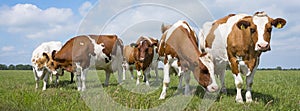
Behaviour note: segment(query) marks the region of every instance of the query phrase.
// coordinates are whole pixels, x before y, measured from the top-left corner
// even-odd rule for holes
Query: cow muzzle
[[[262,44],[257,44],[256,49],[256,50],[264,52],[271,50],[270,47],[271,46],[267,43],[260,43]]]

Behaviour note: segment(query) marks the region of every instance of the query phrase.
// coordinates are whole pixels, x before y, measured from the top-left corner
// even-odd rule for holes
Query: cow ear
[[[131,42],[130,47],[137,47],[138,44],[134,43],[132,43]]]
[[[56,52],[56,50],[53,50],[51,54],[52,59],[54,60]]]
[[[50,59],[47,53],[44,52],[42,55],[44,56],[42,57],[45,57],[48,62]]]
[[[239,21],[236,25],[239,29],[243,30],[248,28],[250,26],[250,22],[248,21],[243,20]]]
[[[279,29],[283,27],[286,23],[286,20],[281,18],[277,18],[270,23],[275,27]]]

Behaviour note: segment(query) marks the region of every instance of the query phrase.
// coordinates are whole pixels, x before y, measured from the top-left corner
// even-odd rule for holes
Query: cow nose
[[[214,84],[210,85],[209,85],[207,89],[208,89],[209,92],[215,92],[219,89],[218,85]]]
[[[267,43],[260,43],[262,44],[258,44],[258,47],[262,49],[264,49],[268,47],[270,45]]]
[[[142,61],[146,58],[142,57],[141,56],[140,61]]]

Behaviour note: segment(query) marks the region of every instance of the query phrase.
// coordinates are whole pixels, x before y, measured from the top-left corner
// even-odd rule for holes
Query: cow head
[[[212,57],[211,55],[207,53],[203,53],[199,58],[199,62],[198,67],[200,68],[195,68],[194,75],[199,84],[203,86],[205,88],[210,92],[214,92],[218,90],[219,89],[215,79],[214,72],[214,66],[213,62]]]
[[[263,52],[271,50],[270,45],[271,34],[272,30],[272,26],[279,29],[285,26],[286,22],[287,21],[281,18],[278,18],[274,19],[269,17],[265,12],[256,12],[253,17],[253,22],[257,27],[257,32],[258,40],[255,44],[255,50],[257,51],[261,51]]]
[[[146,40],[143,40],[141,41],[137,44],[135,46],[134,52],[135,60],[140,61],[144,61],[146,57],[153,56],[153,50],[154,52],[153,47],[154,45],[158,45],[150,41]]]
[[[47,53],[43,53],[43,55],[46,59],[46,61],[47,61],[45,65],[48,70],[53,74],[56,75],[56,74],[61,75],[63,74],[62,68],[60,68],[58,62],[54,61],[52,57],[54,56],[51,56]]]

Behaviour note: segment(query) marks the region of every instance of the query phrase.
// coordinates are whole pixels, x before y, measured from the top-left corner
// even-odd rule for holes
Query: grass
[[[158,100],[161,90],[161,81],[162,73],[160,70],[160,81],[156,83],[154,78],[150,79],[150,87],[148,87],[143,83],[137,86],[135,84],[136,80],[125,80],[121,85],[117,85],[116,74],[112,75],[110,81],[110,85],[107,87],[103,87],[103,82],[105,79],[105,73],[102,71],[97,71],[96,75],[94,70],[88,74],[87,88],[88,90],[84,92],[78,92],[76,89],[76,83],[69,84],[70,76],[67,72],[65,76],[61,77],[59,85],[55,86],[52,82],[48,86],[46,91],[42,91],[42,82],[40,82],[40,87],[36,90],[32,71],[16,71],[0,70],[0,110],[8,111],[9,110],[28,110],[32,111],[43,110],[61,110],[65,111],[76,110],[101,110],[105,111],[110,110],[152,109],[153,110],[199,110],[205,102],[210,101],[202,98],[206,96],[204,90],[196,84],[192,75],[191,78],[191,89],[194,93],[193,96],[186,96],[182,94],[182,90],[177,89],[178,81],[178,77],[171,74],[171,82],[165,100]],[[213,111],[218,110],[226,111],[237,110],[254,110],[295,111],[300,110],[300,95],[299,91],[300,87],[300,71],[257,71],[255,77],[252,91],[252,95],[254,102],[250,104],[246,103],[242,104],[235,103],[235,93],[234,81],[229,71],[227,71],[226,78],[227,94],[219,94],[209,109]],[[245,89],[242,92],[243,96],[245,95]]]

